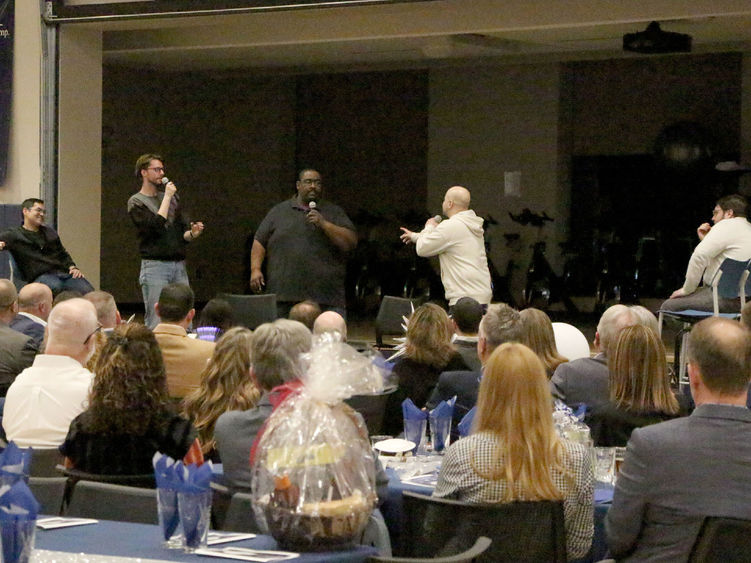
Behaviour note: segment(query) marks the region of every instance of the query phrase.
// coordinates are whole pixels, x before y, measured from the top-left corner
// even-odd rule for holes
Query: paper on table
[[[37,527],[46,530],[67,527],[84,525],[95,524],[99,521],[95,519],[78,518],[52,517],[39,519],[36,522]]]
[[[248,533],[224,532],[210,531],[208,534],[207,545],[213,545],[256,538],[256,534]]]
[[[299,557],[298,553],[280,551],[260,550],[256,550],[248,548],[230,547],[219,549],[199,548],[193,554],[208,556],[267,563],[292,559]]]
[[[420,475],[402,479],[400,480],[404,484],[408,484],[427,487],[430,488],[434,488],[437,484],[438,475],[435,473],[429,473],[431,474]]]

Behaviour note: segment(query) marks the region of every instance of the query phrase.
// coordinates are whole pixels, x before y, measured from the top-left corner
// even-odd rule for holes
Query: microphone
[[[317,207],[317,205],[315,201],[310,201],[308,205],[310,210],[315,210]]]
[[[436,221],[436,223],[440,223],[443,219],[441,215],[437,215],[433,217],[434,221]]]
[[[166,187],[169,182],[170,184],[170,181],[168,177],[164,176],[161,180],[162,185]],[[177,202],[179,199],[176,191],[173,197]]]

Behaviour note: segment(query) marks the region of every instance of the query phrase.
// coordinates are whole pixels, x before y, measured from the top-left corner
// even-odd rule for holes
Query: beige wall
[[[40,192],[40,109],[41,87],[41,23],[39,9],[39,2],[26,0],[15,1],[14,70],[10,138],[8,175],[5,182],[0,188],[0,204],[18,203],[28,197],[38,197]]]
[[[101,130],[102,86],[101,33],[93,31],[87,31],[74,26],[62,26],[60,36],[59,111],[58,200],[58,229],[64,244],[78,266],[95,287],[99,286],[100,273],[101,189]]]

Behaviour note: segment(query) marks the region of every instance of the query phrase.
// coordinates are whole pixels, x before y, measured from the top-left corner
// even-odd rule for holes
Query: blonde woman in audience
[[[535,308],[528,308],[520,312],[523,334],[522,342],[535,352],[543,363],[548,378],[550,378],[555,370],[560,364],[569,360],[557,352],[555,337],[551,320],[545,312]]]
[[[558,437],[552,420],[550,391],[543,364],[534,352],[523,344],[507,343],[497,348],[487,361],[480,387],[472,435],[451,444],[445,456],[433,495],[478,503],[551,500],[563,500],[568,559],[583,557],[589,550],[593,535],[593,480],[591,459],[585,447]]]
[[[183,406],[183,413],[191,419],[197,431],[204,458],[219,461],[214,434],[215,423],[221,414],[235,410],[244,411],[254,407],[260,397],[260,392],[250,375],[252,331],[243,327],[236,327],[228,330],[217,342],[212,356],[201,375],[199,388],[184,399]]]
[[[396,360],[392,373],[398,381],[398,390],[389,396],[384,421],[385,434],[398,434],[403,428],[402,401],[409,397],[418,408],[424,406],[441,373],[447,371],[461,371],[470,370],[452,343],[453,327],[447,313],[440,307],[430,302],[417,308],[409,317],[404,354]]]
[[[619,334],[612,355],[607,359],[610,374],[609,387],[609,402],[593,410],[586,419],[591,429],[595,445],[606,447],[626,446],[633,429],[664,421],[686,414],[670,388],[665,351],[662,341],[653,330],[642,325],[635,325],[623,329]]]

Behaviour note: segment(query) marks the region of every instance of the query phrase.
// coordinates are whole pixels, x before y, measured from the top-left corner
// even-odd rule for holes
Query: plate
[[[373,447],[380,452],[394,454],[404,453],[413,450],[416,445],[414,442],[408,440],[396,438],[376,442]]]

